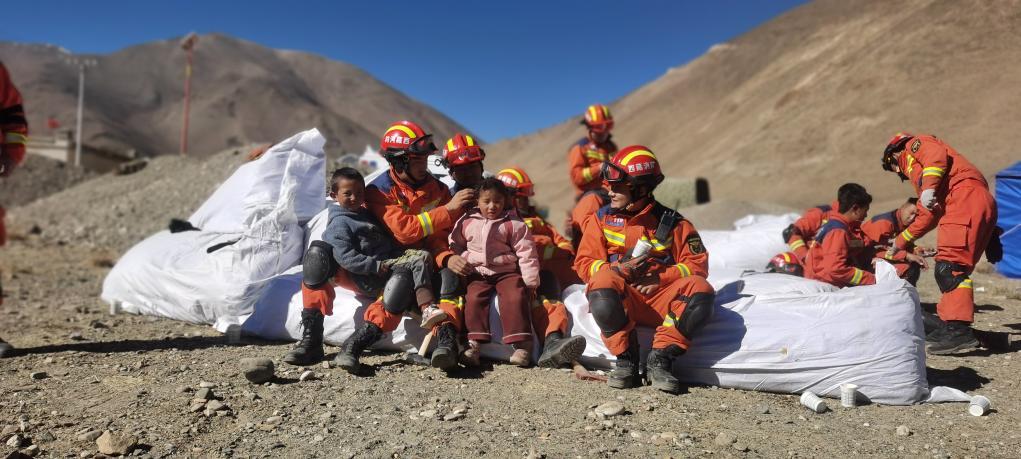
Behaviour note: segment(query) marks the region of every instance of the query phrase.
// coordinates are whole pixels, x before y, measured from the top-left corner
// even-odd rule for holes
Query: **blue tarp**
[[[1001,239],[1004,251],[1003,260],[997,264],[997,270],[1006,277],[1021,278],[1021,160],[996,174],[996,199],[998,210],[998,220],[997,225],[1005,231]]]

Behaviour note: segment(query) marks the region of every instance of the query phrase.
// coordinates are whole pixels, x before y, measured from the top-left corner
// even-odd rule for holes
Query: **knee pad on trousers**
[[[465,293],[461,283],[460,276],[448,268],[444,268],[439,271],[440,277],[440,299],[449,299],[461,296]]]
[[[711,293],[695,293],[689,299],[685,308],[676,324],[679,331],[684,337],[691,339],[694,334],[703,328],[712,316],[714,308],[715,295]]]
[[[540,283],[538,290],[539,295],[551,301],[561,301],[562,292],[561,287],[557,278],[551,271],[545,270],[541,270],[539,274]]]
[[[620,294],[612,289],[597,289],[588,293],[587,297],[589,302],[590,310],[595,321],[603,333],[607,335],[614,333],[623,329],[627,326],[628,321]]]
[[[784,229],[782,233],[783,241],[785,244],[789,241],[791,236],[795,234],[800,235],[800,231],[791,223],[787,228]]]
[[[393,314],[401,314],[410,309],[415,297],[415,288],[413,276],[409,270],[398,267],[394,270],[383,288],[382,299],[385,310]]]
[[[333,257],[332,246],[324,241],[318,240],[312,242],[305,253],[302,261],[303,275],[303,281],[305,285],[311,288],[317,288],[328,282],[335,274],[339,266]]]
[[[917,264],[912,263],[905,272],[904,279],[908,281],[911,285],[916,286],[921,274],[921,266]]]
[[[934,276],[937,284],[942,293],[947,293],[957,288],[959,284],[968,278],[967,273],[967,267],[954,263],[940,260],[936,260],[934,271]],[[952,271],[958,271],[962,273],[956,276]]]

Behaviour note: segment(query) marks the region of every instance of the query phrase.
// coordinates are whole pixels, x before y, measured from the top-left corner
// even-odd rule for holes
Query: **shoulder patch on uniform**
[[[695,254],[701,254],[706,252],[704,245],[699,235],[696,233],[691,235],[686,239],[686,243],[690,251]]]
[[[911,152],[913,153],[917,153],[921,143],[919,139],[915,139],[912,144],[911,147]]]

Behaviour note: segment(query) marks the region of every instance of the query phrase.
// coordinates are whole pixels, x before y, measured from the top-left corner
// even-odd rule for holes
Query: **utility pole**
[[[74,167],[81,167],[82,130],[84,98],[85,68],[95,66],[97,62],[95,59],[71,58],[67,62],[78,67],[78,78],[79,82],[78,89],[77,117],[76,124],[76,137],[75,146]]]
[[[186,61],[184,91],[184,99],[183,120],[180,145],[180,155],[187,155],[189,117],[191,84],[193,57],[193,50],[199,36],[193,32],[187,35],[181,42],[181,47],[186,53]]]

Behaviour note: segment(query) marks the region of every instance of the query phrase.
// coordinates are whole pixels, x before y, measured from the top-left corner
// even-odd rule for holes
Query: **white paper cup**
[[[800,397],[800,401],[802,405],[817,413],[825,412],[828,408],[825,402],[815,394],[809,391],[805,391]]]
[[[632,257],[635,258],[642,256],[648,253],[652,248],[651,243],[645,240],[639,239],[636,243],[632,251]]]
[[[984,396],[979,395],[972,397],[968,409],[969,414],[973,416],[983,416],[988,413],[991,407],[990,400]]]
[[[856,404],[858,385],[849,383],[840,384],[840,394],[841,406],[848,408],[852,408],[856,406]]]

